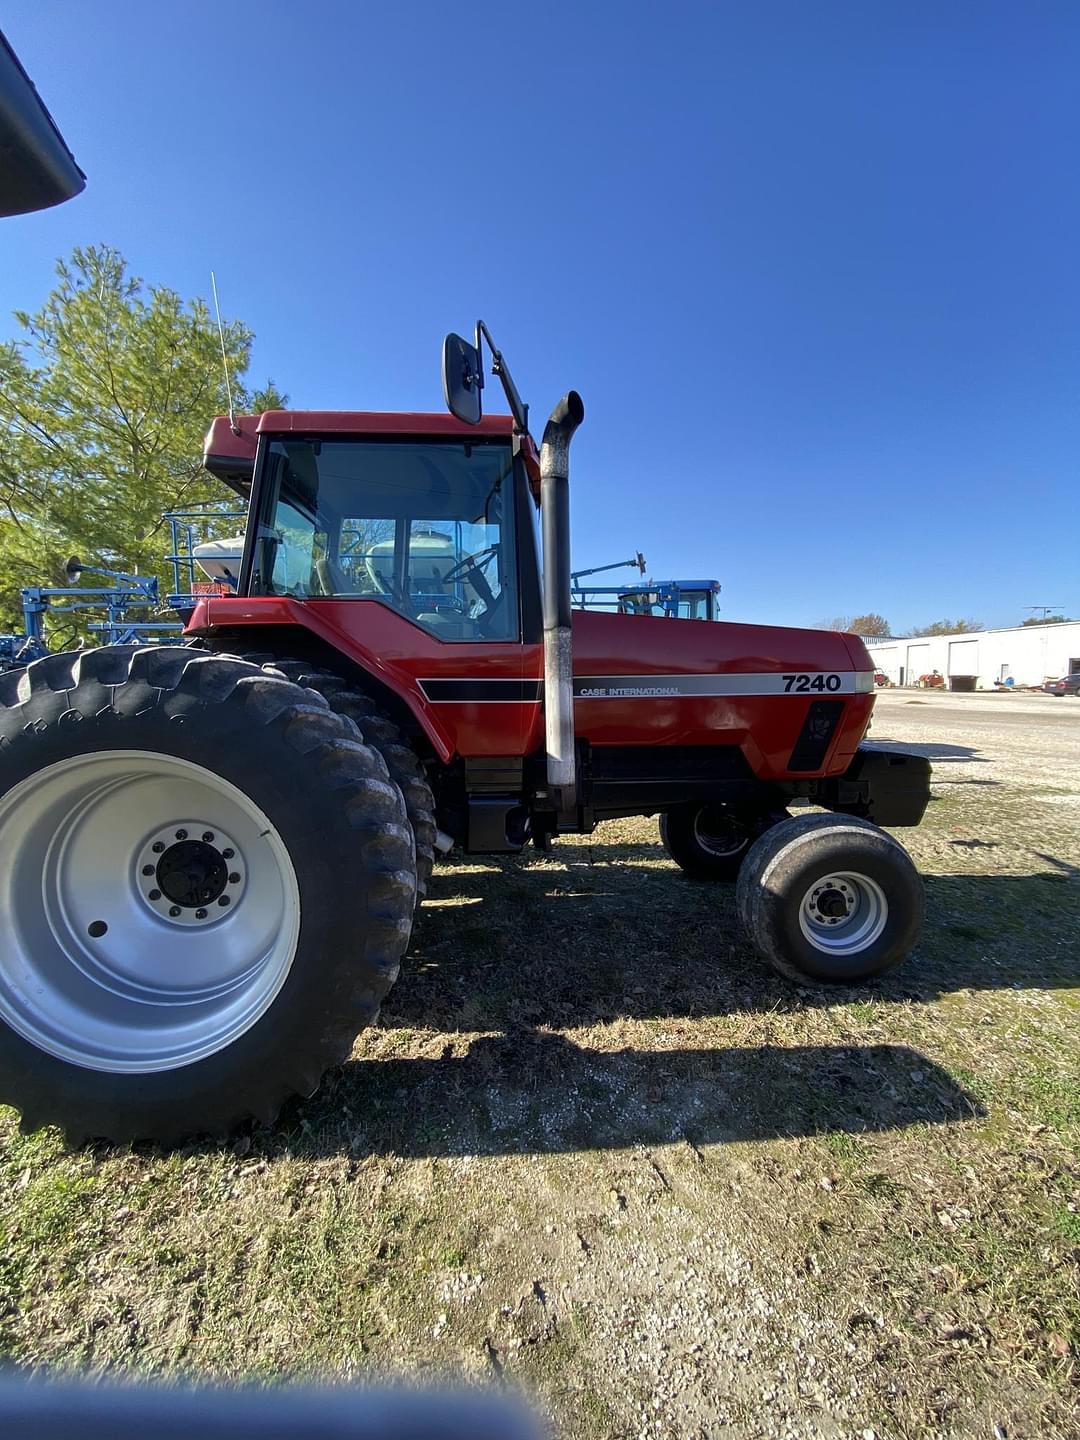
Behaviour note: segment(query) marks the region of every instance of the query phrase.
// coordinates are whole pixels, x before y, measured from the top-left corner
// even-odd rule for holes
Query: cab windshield
[[[253,593],[285,595],[303,599],[368,599],[381,602],[444,640],[518,640],[520,627],[515,575],[512,447],[501,442],[276,439],[268,443],[264,464],[263,497],[251,584]]]

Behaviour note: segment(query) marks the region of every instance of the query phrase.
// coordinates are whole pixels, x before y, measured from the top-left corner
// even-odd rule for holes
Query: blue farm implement
[[[232,542],[207,540],[207,531],[244,518],[241,512],[193,511],[167,513],[163,518],[171,527],[171,552],[166,558],[172,567],[174,587],[166,599],[172,614],[162,613],[159,578],[89,565],[72,556],[65,568],[66,586],[29,586],[21,589],[24,629],[21,634],[0,635],[0,671],[24,666],[56,649],[71,648],[84,631],[102,645],[156,644],[177,639],[199,599],[233,593],[237,578],[229,563]],[[104,583],[86,587],[78,582],[87,574]],[[84,622],[84,612],[96,612],[100,618]],[[197,578],[199,568],[210,578]]]
[[[720,582],[713,580],[691,580],[645,581],[619,586],[599,586],[581,583],[586,577],[622,568],[635,568],[644,576],[647,565],[641,551],[630,560],[573,572],[571,576],[573,608],[606,611],[630,615],[649,615],[657,617],[708,620],[718,620],[718,598],[721,588]]]

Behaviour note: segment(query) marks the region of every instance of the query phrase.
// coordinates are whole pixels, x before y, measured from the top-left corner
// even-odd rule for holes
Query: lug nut
[[[151,848],[154,853],[162,853],[166,847],[164,842],[159,840],[154,842]]]
[[[161,891],[155,888],[150,890],[148,893],[148,898],[152,901],[157,901],[161,899]]]
[[[202,835],[203,842],[208,843],[212,842],[215,837],[214,832],[207,830]]]
[[[175,837],[177,841],[182,841],[187,838],[188,832],[184,829],[178,829],[175,833]]]
[[[142,867],[142,874],[145,876],[152,876],[155,872],[155,867],[151,864],[147,864]]]
[[[227,848],[222,851],[222,859],[229,860],[233,858],[235,851],[231,848]]]
[[[226,895],[222,895],[218,901],[218,905],[222,907],[227,907],[230,903],[230,898]]]
[[[200,908],[195,911],[195,919],[202,920],[207,918],[207,912],[205,908]]]
[[[175,918],[181,916],[181,907],[174,905],[169,908],[169,916]]]
[[[229,875],[228,879],[230,884],[234,885],[239,884],[241,880],[241,876],[240,872],[233,871]]]

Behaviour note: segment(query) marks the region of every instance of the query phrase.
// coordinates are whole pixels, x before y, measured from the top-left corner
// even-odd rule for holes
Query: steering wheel
[[[498,553],[498,545],[493,545],[472,554],[464,556],[442,575],[441,580],[444,585],[466,577],[469,573],[478,572],[482,574],[488,568]]]

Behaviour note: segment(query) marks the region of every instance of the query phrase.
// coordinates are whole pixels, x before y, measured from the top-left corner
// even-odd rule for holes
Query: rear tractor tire
[[[353,728],[298,687],[240,659],[183,646],[113,647],[51,656],[0,677],[0,1098],[21,1110],[24,1130],[56,1123],[73,1144],[90,1137],[171,1143],[195,1132],[221,1135],[251,1117],[269,1124],[287,1097],[313,1093],[325,1069],[346,1059],[358,1031],[375,1019],[408,944],[415,900],[415,849],[401,794],[379,752],[360,742]]]
[[[259,653],[244,657],[271,673],[278,673],[302,688],[314,691],[323,697],[332,711],[356,725],[363,742],[382,754],[391,777],[401,790],[415,842],[418,904],[425,897],[433,867],[438,833],[434,797],[422,763],[402,730],[373,699],[340,675],[302,660]]]
[[[787,817],[787,811],[749,811],[721,804],[682,806],[660,815],[659,828],[661,840],[670,858],[691,878],[704,881],[731,882],[736,880],[745,859],[757,837]]]
[[[909,855],[895,839],[866,820],[840,815],[815,813],[787,819],[760,837],[751,848],[737,880],[736,903],[742,925],[758,952],[782,975],[801,984],[855,984],[882,974],[903,961],[917,942],[925,913],[924,885]]]

